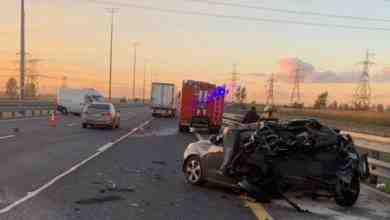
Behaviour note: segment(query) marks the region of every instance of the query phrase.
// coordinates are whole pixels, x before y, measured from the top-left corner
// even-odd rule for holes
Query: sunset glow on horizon
[[[120,8],[115,15],[113,58],[113,97],[129,97],[132,77],[133,52],[132,43],[136,41],[140,43],[137,49],[137,61],[136,84],[138,97],[142,96],[142,90],[145,60],[148,60],[146,67],[146,83],[148,97],[151,78],[155,81],[175,83],[179,88],[182,80],[189,79],[206,81],[229,85],[233,64],[237,64],[237,70],[240,74],[240,83],[248,88],[248,101],[264,102],[266,82],[270,73],[286,74],[280,63],[283,59],[297,59],[313,67],[302,86],[303,100],[310,105],[321,92],[328,91],[330,101],[337,100],[347,103],[351,102],[356,80],[352,73],[360,73],[363,67],[357,63],[363,60],[367,48],[375,54],[371,71],[372,103],[390,105],[390,99],[386,97],[390,92],[390,51],[387,47],[390,36],[390,18],[388,14],[390,4],[379,0],[369,1],[337,1],[278,0],[270,2],[260,2],[252,0],[234,2],[249,5],[333,14],[369,18],[383,18],[389,21],[352,20],[327,17],[289,14],[238,7],[216,5],[203,2],[186,0],[168,0],[163,2],[154,0],[137,1],[125,0],[102,1],[74,0],[26,0],[27,44],[29,59],[39,59],[34,72],[41,75],[39,86],[41,94],[54,94],[63,81],[63,76],[67,78],[67,86],[76,88],[93,87],[107,95],[108,87],[109,15],[105,9],[109,7]],[[4,91],[6,81],[13,75],[18,81],[19,21],[19,0],[3,0],[0,24],[0,92]],[[389,29],[389,30],[354,30],[346,28],[311,26],[266,22],[188,14],[170,13],[163,11],[139,9],[130,5],[146,6],[165,9],[242,17],[273,19],[302,22]],[[276,89],[276,103],[289,103],[291,83],[278,78]],[[332,78],[327,76],[331,73],[336,75]],[[218,0],[215,2],[233,2]]]

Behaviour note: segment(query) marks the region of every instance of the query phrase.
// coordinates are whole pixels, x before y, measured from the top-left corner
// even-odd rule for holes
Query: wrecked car
[[[184,153],[183,169],[187,182],[197,185],[207,182],[211,182],[241,189],[259,201],[268,201],[273,198],[278,197],[286,198],[283,193],[300,190],[309,192],[313,195],[321,195],[333,198],[339,206],[352,206],[358,198],[360,191],[360,181],[368,177],[369,173],[367,159],[367,155],[360,155],[357,151],[351,136],[340,132],[340,130],[323,125],[317,119],[301,119],[286,121],[263,121],[257,124],[255,128],[226,127],[221,135],[211,136],[209,140],[203,140],[189,144]]]

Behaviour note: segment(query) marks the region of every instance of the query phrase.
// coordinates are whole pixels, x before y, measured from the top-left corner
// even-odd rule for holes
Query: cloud
[[[245,75],[253,77],[267,77],[268,75],[269,74],[261,73],[249,73],[245,74]]]
[[[382,82],[390,82],[390,67],[385,67],[382,72],[383,73],[376,74],[371,77],[372,79],[372,81],[380,83],[380,82],[384,83]]]
[[[317,72],[313,72],[307,79],[306,82],[317,83],[353,83],[358,81],[359,79],[360,73],[358,72],[346,72],[338,73],[331,71],[325,71],[319,72],[321,71]]]
[[[279,63],[280,72],[277,76],[279,80],[287,82],[292,82],[296,69],[298,68],[301,70],[300,73],[301,80],[307,83],[354,83],[358,82],[360,77],[361,73],[360,71],[348,72],[336,72],[331,70],[325,71],[316,71],[315,66],[302,60],[298,58],[287,57],[279,60],[278,65]],[[380,83],[378,82],[386,83],[390,82],[390,67],[385,67],[381,73],[375,74],[371,74],[371,81],[373,82]]]
[[[288,57],[287,58],[283,58],[279,60],[278,64],[279,64],[280,73],[278,74],[278,78],[284,81],[291,81],[295,75],[297,69],[301,70],[300,71],[300,79],[303,80],[314,71],[315,71],[315,67],[311,64],[303,61],[298,58],[294,58]]]

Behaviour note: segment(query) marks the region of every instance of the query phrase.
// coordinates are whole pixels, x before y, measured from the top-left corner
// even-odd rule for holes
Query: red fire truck
[[[188,132],[190,127],[199,128],[208,128],[211,133],[218,132],[222,124],[222,120],[224,108],[224,99],[226,91],[224,87],[217,87],[216,85],[205,82],[196,81],[190,80],[184,80],[182,86],[182,91],[180,95],[179,100],[181,99],[180,108],[179,132]]]

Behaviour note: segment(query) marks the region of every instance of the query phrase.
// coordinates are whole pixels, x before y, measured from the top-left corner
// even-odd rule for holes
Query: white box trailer
[[[85,105],[96,102],[104,102],[104,98],[103,95],[96,90],[94,89],[78,89],[62,88],[58,90],[57,99],[57,109],[61,112],[65,114],[70,113],[77,114],[81,114],[83,109]]]
[[[168,116],[175,117],[176,113],[176,105],[175,90],[175,86],[174,84],[166,83],[152,83],[151,101],[151,105],[152,115],[155,116]]]

